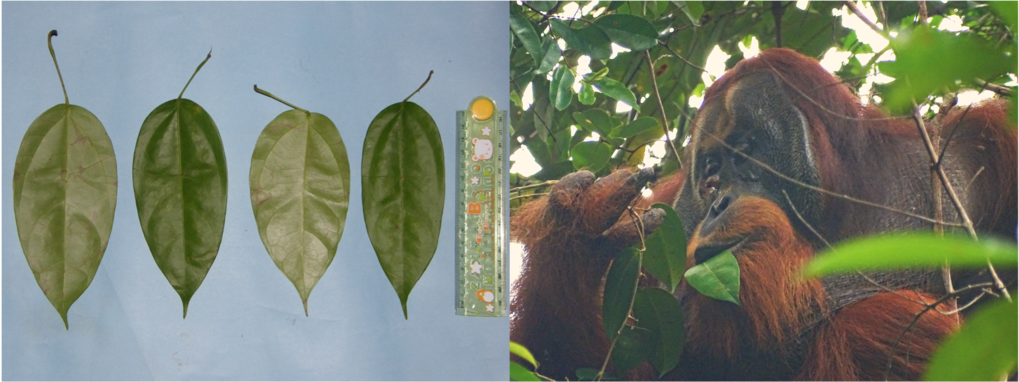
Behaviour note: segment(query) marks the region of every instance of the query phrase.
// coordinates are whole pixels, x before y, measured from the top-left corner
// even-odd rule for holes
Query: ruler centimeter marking
[[[508,156],[505,152],[509,136],[506,127],[506,112],[497,110],[493,99],[480,95],[472,100],[467,110],[457,112],[457,129],[456,264],[455,309],[458,316],[503,317],[507,314],[508,302],[506,298],[508,294],[505,256],[508,249],[508,202],[507,196]]]

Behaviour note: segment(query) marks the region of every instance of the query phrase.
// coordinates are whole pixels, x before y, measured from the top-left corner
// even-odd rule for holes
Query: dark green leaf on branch
[[[603,297],[602,316],[603,327],[609,339],[615,338],[617,332],[629,315],[631,301],[634,295],[634,291],[641,266],[639,252],[631,246],[613,260],[606,279]]]
[[[647,349],[648,359],[658,372],[660,377],[672,370],[677,366],[682,353],[685,336],[682,309],[674,296],[664,290],[656,288],[642,288],[637,294],[634,304],[634,315],[638,327],[646,329],[650,332],[647,343]]]
[[[653,25],[645,19],[637,16],[622,14],[611,14],[600,17],[594,21],[594,25],[599,27],[607,34],[611,41],[619,45],[632,50],[646,50],[658,45],[658,34]]]
[[[664,222],[650,235],[646,238],[645,243],[646,248],[644,260],[644,266],[650,274],[663,283],[669,292],[674,291],[681,280],[685,268],[686,252],[687,243],[683,226],[677,214],[669,205],[662,203],[656,203],[650,207],[665,210]]]

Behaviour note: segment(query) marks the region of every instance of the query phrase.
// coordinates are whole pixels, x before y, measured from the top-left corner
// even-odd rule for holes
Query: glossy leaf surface
[[[555,70],[553,79],[550,85],[550,97],[556,109],[561,111],[567,108],[570,104],[572,100],[573,92],[572,88],[575,76],[572,70],[565,66],[561,66]]]
[[[664,222],[645,240],[646,248],[644,262],[644,266],[650,274],[663,283],[670,292],[674,291],[680,281],[685,269],[685,251],[687,244],[684,229],[676,212],[669,205],[662,203],[656,203],[650,207],[665,210]]]
[[[41,289],[60,315],[67,327],[67,310],[90,284],[97,270],[108,243],[113,222],[116,203],[117,181],[116,161],[112,143],[100,121],[90,112],[80,106],[59,104],[44,112],[28,128],[17,154],[13,180],[13,198],[15,218],[20,242],[29,265]]]
[[[345,147],[336,126],[325,115],[299,110],[291,110],[282,113],[266,126],[257,140],[252,159],[249,179],[252,205],[261,238],[271,258],[298,290],[307,315],[307,298],[334,258],[344,227],[349,202],[350,182],[349,161]]]
[[[634,315],[639,326],[651,332],[647,340],[647,347],[648,359],[658,372],[660,377],[677,366],[682,352],[685,336],[682,309],[674,296],[664,290],[656,288],[642,288],[637,294],[634,303]]]
[[[604,77],[594,84],[601,92],[607,96],[627,104],[639,112],[640,108],[634,95],[624,84],[608,77]]]
[[[549,20],[552,29],[556,35],[566,41],[568,48],[576,49],[582,53],[588,55],[593,59],[607,59],[612,55],[611,42],[608,35],[599,27],[591,25],[578,29],[574,29],[558,19],[553,18]]]
[[[362,194],[363,208],[368,234],[384,272],[397,293],[406,319],[408,297],[415,284],[427,268],[437,248],[444,204],[445,182],[443,147],[438,128],[429,113],[415,103],[404,101],[385,108],[371,122],[364,142],[362,164]]]
[[[227,201],[227,167],[222,140],[214,122],[205,109],[189,99],[173,99],[158,106],[143,122],[138,138],[134,155],[133,180],[136,203],[142,230],[156,264],[182,299],[185,318],[190,300],[203,281],[217,256],[223,235]]]
[[[704,295],[722,301],[728,301],[739,305],[740,272],[738,262],[730,251],[726,251],[702,263],[689,268],[684,275],[689,285]]]
[[[616,341],[611,357],[616,373],[624,373],[638,366],[646,360],[649,352],[648,342],[650,341],[651,332],[641,327],[626,326],[620,333],[619,337]]]
[[[608,162],[613,152],[613,147],[603,142],[597,142],[591,141],[589,142],[581,142],[574,146],[570,152],[573,157],[573,165],[575,170],[585,169],[596,172],[602,169]]]
[[[646,50],[658,45],[658,34],[653,25],[646,19],[637,16],[625,14],[610,14],[598,18],[594,21],[594,25],[601,27],[604,32],[608,35],[611,41],[619,45],[635,51]]]
[[[631,301],[634,295],[634,291],[641,264],[641,258],[639,252],[633,247],[624,248],[623,253],[614,259],[607,275],[603,294],[602,317],[603,327],[609,339],[614,338],[629,314]]]

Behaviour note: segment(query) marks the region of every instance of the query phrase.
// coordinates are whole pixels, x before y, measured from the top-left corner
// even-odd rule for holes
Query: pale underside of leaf
[[[401,102],[388,107],[378,114],[370,125],[365,141],[362,160],[363,208],[369,237],[385,273],[399,296],[405,317],[407,299],[412,289],[431,261],[438,243],[444,199],[444,162],[441,138],[434,122],[425,110],[411,102]]]
[[[227,170],[223,145],[217,128],[208,113],[194,102],[186,99],[174,99],[157,107],[144,121],[139,136],[134,157],[133,178],[136,202],[143,233],[157,265],[182,299],[185,317],[189,301],[205,278],[217,255],[224,229],[227,195]]]
[[[41,289],[61,316],[66,326],[68,309],[90,284],[98,268],[110,236],[116,203],[117,178],[115,157],[111,141],[99,120],[85,109],[74,105],[60,104],[49,109],[34,121],[26,133],[17,156],[13,183],[15,217],[20,241],[27,260]]]
[[[252,203],[261,238],[271,258],[297,289],[307,312],[307,300],[311,291],[333,260],[344,227],[349,199],[349,161],[345,147],[335,125],[325,115],[292,110],[281,114],[266,127],[257,141],[251,164],[250,181]]]
[[[704,295],[718,300],[731,302],[739,305],[740,272],[738,262],[730,251],[726,251],[700,264],[694,266],[688,269],[684,276],[690,285]]]

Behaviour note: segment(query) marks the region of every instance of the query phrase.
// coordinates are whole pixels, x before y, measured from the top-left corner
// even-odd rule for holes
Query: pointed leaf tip
[[[13,182],[13,208],[22,250],[40,288],[68,327],[67,310],[86,290],[96,273],[109,239],[116,201],[117,167],[112,142],[99,120],[85,109],[75,105],[59,104],[46,111],[35,120],[25,133],[15,161],[14,172],[19,175]],[[58,269],[47,268],[46,264],[66,264]],[[83,187],[87,188],[92,192],[72,192]],[[68,174],[64,178],[50,174]]]
[[[409,294],[432,260],[437,248],[443,212],[445,189],[444,154],[440,132],[431,116],[420,106],[412,102],[402,102],[389,105],[372,120],[365,137],[361,164],[363,212],[368,235],[381,266],[399,298],[406,316],[406,304]]]
[[[304,307],[304,311],[306,315],[306,317],[309,317],[308,312],[308,308],[307,299],[302,299],[303,307]]]
[[[297,290],[307,315],[307,301],[312,290],[334,259],[340,239],[343,233],[349,204],[350,178],[349,158],[338,129],[325,115],[295,109],[283,112],[265,127],[258,139],[252,156],[249,177],[251,203],[261,239],[270,257]],[[295,232],[280,239],[274,232]]]

